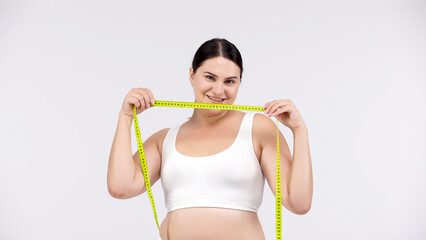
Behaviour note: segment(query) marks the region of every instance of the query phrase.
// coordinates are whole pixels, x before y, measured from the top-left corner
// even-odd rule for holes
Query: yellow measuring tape
[[[262,107],[254,106],[235,105],[217,104],[203,103],[187,102],[165,101],[154,101],[153,106],[167,107],[188,108],[214,109],[229,110],[254,111],[265,111]],[[159,230],[160,231],[154,202],[151,190],[150,181],[148,174],[148,168],[147,166],[138,124],[137,117],[136,106],[134,106],[134,122],[137,139],[139,154],[147,192],[152,206],[156,223]],[[277,165],[276,188],[276,236],[277,240],[281,240],[281,195],[280,172],[279,143],[279,139],[278,118],[277,121]]]

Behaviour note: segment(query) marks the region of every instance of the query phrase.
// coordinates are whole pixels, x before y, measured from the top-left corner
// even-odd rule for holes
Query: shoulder
[[[147,140],[148,141],[154,143],[157,147],[157,149],[161,149],[163,144],[163,142],[166,136],[170,129],[171,128],[164,128],[151,135]]]
[[[262,147],[268,144],[273,144],[274,141],[276,141],[276,136],[277,126],[270,117],[267,116],[263,114],[256,113],[253,118],[253,122],[252,133],[254,142]]]
[[[160,130],[155,133],[150,137],[152,137],[158,140],[163,140],[167,134],[169,132],[170,128],[164,128]]]
[[[272,119],[267,116],[263,114],[256,113],[253,117],[253,131],[258,132],[270,132],[274,133],[274,132],[276,129],[276,125],[272,120]]]
[[[268,145],[274,144],[276,131],[276,126],[271,119],[267,116],[263,114],[255,113],[253,117],[252,134],[253,145],[255,150],[256,155],[261,162],[261,155],[265,146]]]

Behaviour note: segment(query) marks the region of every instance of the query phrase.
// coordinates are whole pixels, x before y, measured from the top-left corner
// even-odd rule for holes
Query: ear
[[[190,67],[189,70],[189,76],[192,87],[194,86],[194,75],[195,75],[192,67]]]

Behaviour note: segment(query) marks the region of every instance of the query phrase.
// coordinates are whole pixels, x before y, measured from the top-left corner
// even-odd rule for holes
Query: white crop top
[[[236,209],[256,212],[261,204],[263,198],[263,194],[265,179],[258,160],[255,154],[252,141],[252,128],[254,113],[246,113],[242,121],[237,137],[231,146],[224,151],[208,156],[198,157],[186,156],[176,151],[176,138],[180,125],[170,128],[163,142],[162,153],[161,176],[161,182],[165,198],[165,204],[168,212],[182,208],[197,207],[212,207]]]

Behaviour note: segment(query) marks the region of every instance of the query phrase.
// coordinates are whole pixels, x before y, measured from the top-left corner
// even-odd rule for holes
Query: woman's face
[[[235,101],[238,91],[240,83],[240,67],[232,61],[223,57],[216,57],[205,60],[194,74],[192,66],[190,69],[190,80],[194,90],[195,101],[201,103],[231,104]]]

